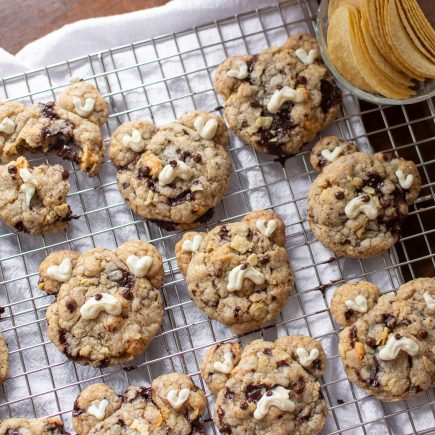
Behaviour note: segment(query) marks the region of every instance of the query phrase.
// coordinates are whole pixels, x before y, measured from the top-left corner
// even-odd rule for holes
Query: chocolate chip
[[[421,329],[423,330],[419,330],[417,334],[418,338],[422,339],[426,339],[428,336],[428,331]]]
[[[368,195],[362,195],[360,198],[361,201],[365,202],[369,202],[370,200],[370,196]]]
[[[64,144],[60,144],[60,145],[55,147],[56,151],[56,153],[59,157],[72,161],[76,163],[80,163],[81,161],[81,151],[80,147],[76,144],[72,142]]]
[[[306,77],[302,76],[298,76],[296,82],[299,85],[304,85],[308,82],[307,81]]]
[[[123,182],[122,184],[122,188],[125,189],[127,189],[130,185],[130,183],[128,182]]]
[[[225,241],[229,240],[229,231],[225,225],[224,225],[220,228],[219,235],[221,239],[221,240],[225,240]]]
[[[15,174],[17,173],[17,169],[15,165],[10,165],[9,167],[8,165],[8,170],[9,174]]]
[[[296,425],[300,425],[304,423],[308,420],[308,417],[306,416],[299,416],[301,417],[297,417],[295,421]]]
[[[296,394],[301,394],[305,389],[306,385],[305,381],[301,376],[298,380],[298,381],[293,389],[293,392]]]
[[[401,334],[397,333],[395,333],[394,336],[396,340],[400,340],[402,338]]]
[[[194,154],[193,157],[194,162],[199,163],[203,162],[202,161],[202,156],[199,154]]]
[[[235,318],[239,317],[240,315],[241,308],[242,307],[239,306],[235,307],[235,308],[233,312]]]
[[[180,158],[184,163],[188,157],[189,158],[191,155],[192,154],[188,151],[185,151],[181,154]]]
[[[194,196],[194,192],[193,194],[190,189],[188,189],[183,191],[178,195],[173,198],[168,198],[167,203],[171,206],[176,206],[188,201],[192,200]]]
[[[15,224],[15,228],[19,231],[26,233],[28,233],[29,232],[22,221],[20,221]]]
[[[259,263],[262,265],[264,265],[270,262],[270,257],[269,255],[265,255],[263,256],[259,259]]]
[[[369,347],[374,348],[376,345],[376,341],[375,339],[371,337],[367,337],[366,342],[366,343]]]
[[[59,117],[55,111],[54,108],[55,108],[55,104],[54,102],[50,102],[43,105],[42,106],[41,111],[41,115],[52,120],[60,119],[59,118]]]
[[[97,301],[102,299],[103,295],[102,297],[102,294],[98,293],[95,295],[95,298]]]
[[[269,389],[266,393],[266,396],[272,396],[273,392],[270,390]]]
[[[272,356],[272,350],[269,348],[265,348],[263,351],[263,353],[270,356],[271,354]]]
[[[133,300],[134,298],[133,292],[129,289],[128,288],[121,291],[121,296],[127,300]]]
[[[217,414],[220,419],[222,419],[224,417],[225,413],[225,411],[219,406],[217,410]]]
[[[5,308],[1,306],[0,307],[0,314],[3,314],[5,312]]]
[[[177,166],[177,162],[176,160],[172,160],[170,161],[169,162],[170,166],[175,167]]]
[[[119,418],[116,423],[118,425],[122,427],[126,427],[125,421],[121,418]]]
[[[64,169],[62,173],[62,178],[63,180],[67,180],[69,178],[70,174],[70,172],[68,170]]]
[[[335,193],[335,198],[339,200],[344,199],[345,196],[344,193],[345,192],[339,191]]]
[[[388,162],[390,162],[394,157],[393,153],[391,152],[383,152],[383,159]]]
[[[349,331],[349,338],[351,346],[354,347],[357,336],[357,331],[355,326],[353,326]]]
[[[134,275],[127,270],[125,269],[120,269],[121,273],[121,277],[119,279],[115,280],[114,280],[120,287],[124,287],[130,289],[134,287],[136,279]]]
[[[318,166],[322,168],[323,167],[327,164],[327,160],[321,159],[318,162]]]
[[[375,379],[370,379],[369,382],[370,386],[375,388],[379,386],[379,381]]]
[[[337,86],[335,82],[330,82],[326,80],[322,79],[320,85],[320,90],[322,97],[321,104],[321,108],[323,113],[327,113],[331,107],[335,105],[340,104],[341,100],[342,94],[340,90]]]
[[[221,278],[223,275],[223,270],[220,268],[218,268],[214,270],[213,275],[217,278]]]
[[[234,399],[235,395],[235,393],[230,390],[227,387],[225,390],[224,397],[229,400],[230,400]]]
[[[401,321],[397,323],[397,327],[404,327],[409,326],[412,322],[408,319],[405,319],[401,320]]]
[[[287,362],[284,360],[280,360],[282,361],[278,361],[276,364],[277,367],[280,368],[278,367],[288,366]]]
[[[262,396],[263,395],[262,390],[266,388],[266,385],[262,384],[260,385],[251,385],[247,386],[245,394],[247,402],[255,403],[259,401]]]
[[[248,265],[249,264],[245,263],[240,266],[240,270],[244,270],[247,269]]]
[[[383,314],[382,316],[382,320],[388,328],[392,328],[394,327],[396,322],[396,318],[393,315],[389,314]]]
[[[149,176],[151,171],[149,167],[148,166],[144,166],[138,170],[138,176],[137,174],[138,179],[142,179],[150,177]]]
[[[252,102],[251,100],[249,104],[251,108],[260,108],[261,106],[261,105],[257,100],[253,100]]]
[[[354,311],[351,309],[347,309],[344,313],[345,318],[348,322],[351,319],[354,314]]]
[[[71,312],[73,312],[75,309],[77,305],[75,301],[72,298],[70,301],[69,299],[67,303],[66,304],[66,308]]]
[[[219,429],[221,433],[232,434],[232,430],[230,426],[227,424],[225,424],[221,426],[220,425]]]
[[[240,403],[240,407],[242,410],[246,410],[248,407],[248,403],[245,401],[244,401]]]

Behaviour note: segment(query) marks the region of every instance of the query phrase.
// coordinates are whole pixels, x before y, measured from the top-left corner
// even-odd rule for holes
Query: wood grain
[[[120,14],[161,5],[169,0],[0,0],[0,20],[2,28],[0,34],[0,46],[13,54],[17,53],[23,46],[65,25],[82,19]]]

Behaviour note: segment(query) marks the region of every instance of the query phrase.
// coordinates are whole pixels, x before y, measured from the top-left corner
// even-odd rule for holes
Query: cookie
[[[255,340],[242,351],[238,346],[232,347],[230,353],[233,359],[223,357],[218,344],[208,350],[201,368],[201,373],[206,372],[205,381],[212,392],[218,391],[215,404],[214,421],[222,434],[317,434],[326,422],[326,405],[318,381],[325,368],[326,357],[320,343],[308,336],[285,336],[273,342]],[[219,376],[209,376],[210,368],[215,371],[220,372]],[[223,367],[228,361],[228,367],[232,364],[231,370],[222,372]],[[225,382],[221,376],[226,377]]]
[[[349,141],[345,141],[335,136],[326,136],[319,140],[313,147],[310,154],[310,161],[314,169],[320,172],[323,168],[336,160],[341,156],[356,153],[358,150],[355,144]]]
[[[109,116],[108,105],[96,87],[90,83],[80,80],[70,84],[60,95],[57,100],[59,106],[68,111],[72,112],[85,119],[99,126],[105,124]]]
[[[91,176],[96,175],[104,157],[104,146],[98,126],[82,118],[74,113],[67,111],[54,103],[40,104],[25,106],[18,103],[2,102],[0,106],[0,117],[7,113],[7,117],[2,119],[0,125],[9,124],[5,132],[4,127],[1,135],[0,159],[4,164],[26,151],[41,152],[55,151],[60,157],[76,162],[81,170],[87,172]]]
[[[241,222],[230,223],[216,227],[207,234],[190,232],[178,242],[175,249],[180,271],[185,272],[188,290],[195,304],[210,317],[226,325],[235,333],[239,334],[259,328],[278,315],[293,287],[294,279],[285,247],[285,227],[279,216],[272,211],[260,210],[246,215]],[[197,234],[202,238],[199,244],[194,242]],[[186,240],[192,243],[186,246]],[[190,255],[190,262],[186,265]]]
[[[66,435],[69,433],[64,428],[63,424],[58,418],[41,418],[37,419],[15,418],[12,418],[0,421],[0,435],[51,435]]]
[[[49,165],[45,164],[30,168],[27,160],[23,157],[19,157],[16,161],[12,161],[8,164],[0,165],[0,219],[15,230],[31,235],[37,235],[58,232],[67,228],[71,219],[75,218],[66,200],[70,187],[68,180],[69,172],[59,165]]]
[[[310,187],[307,200],[308,221],[313,234],[324,246],[340,256],[367,258],[378,255],[388,250],[399,238],[402,224],[408,214],[408,209],[418,196],[421,185],[421,179],[416,165],[412,162],[383,153],[373,154],[357,152],[339,157],[336,161],[326,166]]]
[[[143,241],[127,241],[113,252],[106,249],[97,248],[80,255],[70,251],[61,251],[50,254],[40,265],[40,288],[50,294],[57,294],[57,299],[47,308],[47,334],[58,349],[71,359],[81,364],[97,367],[110,366],[128,361],[141,354],[158,331],[163,320],[163,309],[161,297],[158,290],[163,280],[163,269],[161,257],[156,248]]]
[[[4,382],[7,378],[8,377],[9,365],[9,350],[6,342],[2,334],[0,334],[0,384]]]
[[[339,333],[339,352],[349,380],[379,399],[390,402],[405,399],[435,386],[435,281],[430,278],[420,278],[406,283],[399,288],[396,295],[392,294],[380,295],[380,291],[372,284],[364,282],[347,284],[338,288],[334,294],[331,306],[331,311],[335,321],[340,325],[346,327]],[[350,316],[343,315],[349,308],[353,310]]]
[[[206,404],[205,393],[195,385],[188,376],[178,373],[171,373],[157,378],[152,382],[151,387],[130,386],[125,392],[118,396],[111,388],[104,384],[95,384],[88,387],[81,392],[74,404],[72,424],[78,435],[97,434],[103,434],[112,435],[136,433],[153,435],[171,433],[179,435],[200,434],[204,433],[200,418],[204,412]]]
[[[218,203],[226,191],[229,184],[231,167],[229,157],[227,153],[228,137],[225,125],[221,118],[204,112],[195,111],[186,114],[174,123],[158,127],[147,121],[132,121],[121,125],[114,133],[110,141],[110,157],[117,170],[117,179],[120,192],[129,207],[143,218],[155,222],[168,230],[177,230],[193,228],[199,225],[202,217]]]
[[[284,156],[290,156],[296,154],[304,144],[312,140],[318,132],[324,129],[335,120],[340,109],[342,95],[333,77],[324,64],[320,55],[318,45],[314,37],[307,34],[297,34],[288,38],[282,47],[272,47],[253,55],[234,56],[227,59],[217,68],[214,80],[215,89],[225,100],[225,115],[232,131],[244,141],[259,151]]]

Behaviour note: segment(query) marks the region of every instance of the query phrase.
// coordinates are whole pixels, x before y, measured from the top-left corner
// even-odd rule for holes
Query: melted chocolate
[[[168,198],[167,203],[171,206],[176,206],[182,204],[187,201],[193,200],[194,198],[194,193],[192,193],[190,189],[187,189],[180,193],[180,194],[173,198]]]
[[[134,287],[136,278],[135,277],[132,273],[125,269],[121,269],[122,274],[120,278],[119,279],[115,281],[120,287],[124,287],[131,290]]]
[[[322,79],[320,85],[320,89],[322,97],[321,104],[321,108],[323,113],[327,113],[331,108],[333,106],[341,103],[342,96],[342,92],[337,86],[335,82],[330,82],[326,80]]]
[[[253,403],[254,403],[258,402],[261,398],[263,394],[262,390],[267,388],[268,387],[264,384],[259,384],[261,385],[249,385],[246,389],[245,396],[247,401]]]
[[[43,105],[40,112],[42,116],[50,119],[53,120],[59,119],[59,117],[55,111],[54,109],[55,105],[55,103],[54,102],[50,102]]]
[[[15,224],[15,228],[19,231],[25,233],[29,233],[29,232],[22,221],[20,221]]]

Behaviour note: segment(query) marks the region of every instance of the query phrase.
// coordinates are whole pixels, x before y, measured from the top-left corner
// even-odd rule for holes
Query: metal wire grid
[[[90,180],[70,163],[72,189],[68,199],[81,218],[62,234],[30,238],[10,231],[4,226],[0,226],[0,302],[5,311],[2,317],[2,330],[9,345],[11,362],[10,377],[1,387],[0,418],[59,416],[70,426],[70,413],[77,393],[91,382],[106,382],[120,392],[129,384],[143,384],[168,371],[182,371],[191,375],[195,383],[205,389],[199,374],[199,364],[208,345],[235,337],[199,312],[189,298],[174,258],[174,245],[181,235],[168,233],[139,219],[129,211],[118,194],[112,166],[106,160],[98,177]],[[434,392],[421,393],[415,398],[395,404],[382,404],[349,383],[343,371],[337,351],[337,332],[328,311],[332,287],[352,278],[384,282],[384,291],[392,291],[402,282],[401,267],[406,266],[415,279],[414,265],[423,260],[435,263],[432,246],[434,230],[424,222],[424,214],[435,211],[433,171],[435,160],[423,160],[422,151],[433,144],[433,139],[419,139],[414,133],[414,125],[435,117],[433,101],[427,102],[429,116],[416,119],[405,106],[401,108],[407,123],[391,126],[382,106],[361,112],[354,96],[346,95],[342,116],[331,130],[368,148],[372,135],[388,133],[387,149],[400,156],[404,150],[413,151],[423,179],[423,189],[410,214],[410,219],[417,219],[422,231],[404,236],[399,243],[406,257],[405,262],[399,260],[394,249],[375,260],[360,261],[331,257],[313,237],[306,223],[306,188],[315,176],[309,162],[309,150],[305,148],[302,153],[284,163],[257,153],[231,136],[230,154],[233,160],[234,173],[230,189],[206,229],[216,223],[237,220],[253,208],[272,208],[286,218],[291,209],[291,220],[285,218],[288,254],[296,276],[296,288],[277,321],[261,330],[236,338],[244,344],[256,338],[274,339],[277,335],[301,333],[312,335],[328,350],[328,363],[322,386],[328,405],[328,421],[323,433],[428,433],[434,431]],[[146,117],[159,124],[177,118],[184,110],[197,109],[220,112],[220,103],[211,85],[212,74],[218,63],[229,55],[242,52],[255,52],[285,38],[299,29],[314,33],[316,3],[309,0],[291,0],[276,6],[233,17],[187,31],[143,41],[2,79],[3,98],[36,101],[51,100],[65,83],[65,77],[75,75],[87,68],[86,80],[94,81],[111,105],[111,117],[104,131],[106,141],[115,128],[126,120]],[[47,254],[57,249],[73,249],[82,252],[89,248],[100,246],[113,248],[130,238],[141,238],[154,244],[164,256],[165,282],[162,290],[165,306],[164,326],[143,356],[132,365],[103,369],[83,367],[66,360],[48,340],[45,327],[45,311],[52,299],[37,289],[37,266]],[[382,129],[368,134],[359,127],[361,114],[380,113],[385,124]],[[406,126],[413,141],[396,147],[394,130]],[[408,254],[405,241],[415,238],[421,241],[421,256],[412,259]],[[218,432],[211,423],[213,397],[208,394],[208,409],[204,418],[208,433]],[[137,83],[125,87],[123,74],[137,73]],[[58,162],[55,156],[32,156],[32,161]],[[168,76],[167,65],[175,61],[179,72]],[[220,60],[211,63],[209,53],[220,49]],[[277,194],[277,190],[286,192],[284,198]],[[237,32],[228,36],[229,27]],[[423,423],[419,418],[423,412],[426,417]]]

